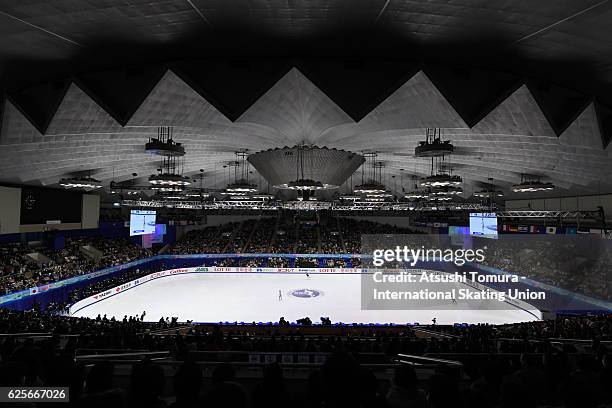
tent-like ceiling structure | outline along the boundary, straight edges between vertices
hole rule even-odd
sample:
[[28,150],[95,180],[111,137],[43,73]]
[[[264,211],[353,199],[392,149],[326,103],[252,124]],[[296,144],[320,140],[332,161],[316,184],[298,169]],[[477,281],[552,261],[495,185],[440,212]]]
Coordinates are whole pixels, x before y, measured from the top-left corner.
[[0,140],[0,172],[2,181],[54,185],[63,177],[78,172],[90,172],[105,183],[130,179],[133,172],[144,178],[154,173],[160,162],[143,151],[149,137],[156,135],[158,126],[173,126],[175,140],[182,143],[186,150],[184,168],[186,175],[197,174],[202,168],[207,176],[205,184],[210,187],[221,187],[228,182],[223,165],[235,159],[235,152],[246,148],[251,152],[301,144],[323,146],[357,152],[378,152],[378,160],[385,164],[384,176],[391,189],[409,185],[410,176],[427,176],[430,171],[430,161],[414,157],[414,148],[424,137],[426,128],[441,128],[457,150],[450,163],[454,173],[463,176],[467,192],[478,189],[492,177],[502,189],[518,182],[522,174],[537,175],[567,191],[583,193],[601,191],[610,184],[607,176],[612,170],[609,146],[603,133],[597,103],[591,101],[578,106],[573,118],[558,135],[529,84],[518,84],[507,90],[507,95],[471,126],[425,70],[417,71],[359,120],[355,120],[295,66],[284,74],[251,105],[233,121],[172,69],[164,73],[124,124],[120,122],[76,81],[69,84],[44,132],[28,119],[23,108],[10,98],[5,102]]

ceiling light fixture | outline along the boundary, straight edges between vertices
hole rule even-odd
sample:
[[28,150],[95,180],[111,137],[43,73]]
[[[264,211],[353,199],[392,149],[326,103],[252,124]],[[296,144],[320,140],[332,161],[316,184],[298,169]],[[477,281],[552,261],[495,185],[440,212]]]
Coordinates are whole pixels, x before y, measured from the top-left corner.
[[554,184],[550,183],[543,183],[538,176],[522,175],[521,178],[521,183],[512,186],[512,191],[518,193],[534,192],[549,191],[555,188]]
[[444,141],[442,140],[443,132],[441,128],[426,128],[426,139],[419,142],[419,146],[415,147],[415,157],[440,157],[454,153],[454,147],[449,140]]
[[62,178],[59,183],[63,188],[68,189],[74,189],[95,190],[103,187],[100,181],[93,178],[89,176],[83,177]]
[[456,175],[440,174],[436,174],[421,179],[419,183],[420,187],[436,187],[459,186],[462,182],[462,178]]
[[447,186],[443,187],[435,188],[431,190],[431,194],[438,196],[447,196],[458,195],[463,193],[463,189],[461,187],[451,186]]

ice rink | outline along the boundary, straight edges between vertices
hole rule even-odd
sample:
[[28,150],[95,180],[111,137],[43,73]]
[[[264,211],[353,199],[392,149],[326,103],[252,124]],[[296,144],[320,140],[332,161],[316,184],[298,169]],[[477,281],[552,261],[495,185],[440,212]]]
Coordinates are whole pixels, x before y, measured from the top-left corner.
[[[519,308],[508,310],[487,310],[487,305],[480,301],[476,304],[441,304],[438,310],[361,310],[360,297],[361,278],[359,274],[311,274],[309,279],[303,274],[285,273],[192,273],[166,277],[154,280],[75,311],[72,315],[95,318],[99,314],[122,319],[124,315],[140,315],[146,310],[146,321],[157,321],[162,317],[178,317],[180,321],[191,320],[195,322],[276,322],[282,316],[290,322],[307,316],[317,323],[321,316],[329,317],[332,322],[355,323],[390,323],[399,324],[414,323],[429,324],[434,316],[439,324],[464,323],[483,323],[500,324],[536,320],[535,316]],[[279,290],[283,296],[279,300]]]

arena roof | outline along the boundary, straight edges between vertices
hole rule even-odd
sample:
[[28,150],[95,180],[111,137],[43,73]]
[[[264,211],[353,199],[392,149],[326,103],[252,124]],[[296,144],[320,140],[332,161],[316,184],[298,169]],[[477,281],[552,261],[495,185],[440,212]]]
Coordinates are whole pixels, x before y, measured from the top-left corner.
[[60,177],[90,170],[105,183],[130,179],[134,171],[142,178],[154,173],[159,162],[144,153],[144,143],[162,126],[173,126],[175,140],[186,145],[185,171],[191,175],[205,169],[205,185],[219,187],[228,182],[221,164],[234,159],[234,151],[244,148],[254,151],[306,143],[360,152],[377,150],[389,176],[395,175],[394,184],[409,184],[409,175],[429,175],[429,161],[412,156],[427,127],[441,128],[457,148],[451,162],[455,173],[466,179],[466,191],[477,189],[490,177],[504,189],[519,181],[523,173],[541,176],[569,193],[612,192],[609,140],[612,136],[611,85],[612,64],[611,5],[606,1],[395,1],[314,1],[310,2],[173,0],[163,1],[10,1],[1,3],[0,80],[6,94],[0,139],[0,182],[56,185]]

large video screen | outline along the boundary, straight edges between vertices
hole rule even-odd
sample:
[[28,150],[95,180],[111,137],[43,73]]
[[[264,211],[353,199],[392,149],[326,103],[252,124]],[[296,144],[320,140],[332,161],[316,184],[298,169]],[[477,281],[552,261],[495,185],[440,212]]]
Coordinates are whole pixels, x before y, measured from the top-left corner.
[[81,223],[82,205],[82,193],[62,190],[30,186],[23,186],[21,190],[21,203],[20,222],[22,225],[35,224],[44,224],[50,221],[64,223]]
[[498,238],[497,217],[495,213],[470,213],[470,235],[479,236],[496,239]]
[[130,236],[139,235],[151,234],[155,233],[156,229],[156,211],[144,210],[131,210],[130,223]]

